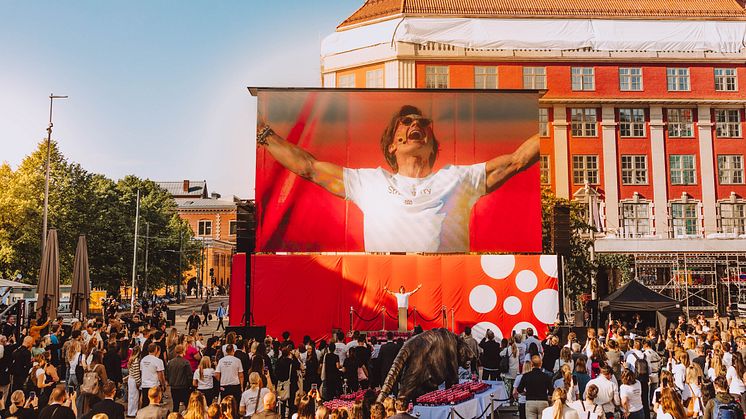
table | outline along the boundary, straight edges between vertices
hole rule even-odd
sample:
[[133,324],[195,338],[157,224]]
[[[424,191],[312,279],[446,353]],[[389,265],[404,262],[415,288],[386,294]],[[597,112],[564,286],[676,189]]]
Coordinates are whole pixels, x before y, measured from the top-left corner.
[[[503,381],[483,381],[491,386],[491,389],[476,395],[471,399],[455,405],[429,406],[415,405],[411,414],[421,419],[460,419],[455,413],[466,419],[473,419],[479,417],[486,409],[488,412],[481,419],[489,418],[489,411],[491,403],[491,396],[495,398],[494,408],[509,404],[507,392]],[[455,412],[452,418],[450,417],[452,407]]]

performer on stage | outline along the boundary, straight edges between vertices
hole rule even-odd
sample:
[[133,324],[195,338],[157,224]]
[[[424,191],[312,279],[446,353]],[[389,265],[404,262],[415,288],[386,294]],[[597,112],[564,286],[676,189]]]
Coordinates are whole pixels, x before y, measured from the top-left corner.
[[400,286],[399,292],[394,292],[390,290],[384,285],[384,291],[389,294],[395,297],[397,301],[398,313],[398,330],[401,332],[407,332],[407,317],[408,305],[409,297],[413,294],[417,292],[422,286],[420,283],[413,291],[406,292],[404,286]]

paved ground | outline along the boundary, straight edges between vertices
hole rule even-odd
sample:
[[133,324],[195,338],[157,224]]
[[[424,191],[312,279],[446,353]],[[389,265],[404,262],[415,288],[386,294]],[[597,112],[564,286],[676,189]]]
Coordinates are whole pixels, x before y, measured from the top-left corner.
[[[204,299],[199,299],[192,297],[188,297],[182,304],[172,304],[168,307],[176,311],[176,327],[181,331],[186,330],[186,321],[193,311],[196,311],[199,315],[203,302],[204,304]],[[228,307],[228,296],[218,296],[210,298],[208,302],[213,318],[206,326],[202,326],[200,330],[204,335],[209,336],[213,335],[216,327],[218,323],[215,315],[217,308],[221,302],[224,303],[224,307]],[[227,317],[224,321],[224,325],[228,325],[228,320]]]

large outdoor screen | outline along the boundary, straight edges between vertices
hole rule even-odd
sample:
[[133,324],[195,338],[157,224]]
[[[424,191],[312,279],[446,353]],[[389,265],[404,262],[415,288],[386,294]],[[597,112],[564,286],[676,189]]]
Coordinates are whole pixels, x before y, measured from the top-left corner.
[[541,252],[541,215],[539,173],[538,94],[533,92],[307,89],[258,89],[258,133],[262,133],[257,150],[256,196],[257,210],[257,252],[407,252],[430,253],[498,252]]

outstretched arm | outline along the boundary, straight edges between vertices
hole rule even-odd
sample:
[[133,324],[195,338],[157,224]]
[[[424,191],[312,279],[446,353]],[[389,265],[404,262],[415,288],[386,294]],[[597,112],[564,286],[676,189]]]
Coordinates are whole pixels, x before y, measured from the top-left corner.
[[539,160],[539,135],[535,134],[522,143],[515,152],[510,154],[502,155],[486,162],[486,187],[487,193],[493,192],[513,176],[527,168],[535,163]]
[[422,288],[422,284],[420,284],[409,294],[411,295],[415,293],[421,289]]
[[[344,198],[345,192],[342,167],[331,163],[318,161],[315,157],[305,150],[287,141],[276,133],[272,132],[261,141],[258,141],[258,146],[266,148],[275,159],[286,168],[297,175],[313,182],[321,186],[334,195]],[[267,125],[263,121],[260,114],[257,131],[258,136]]]

